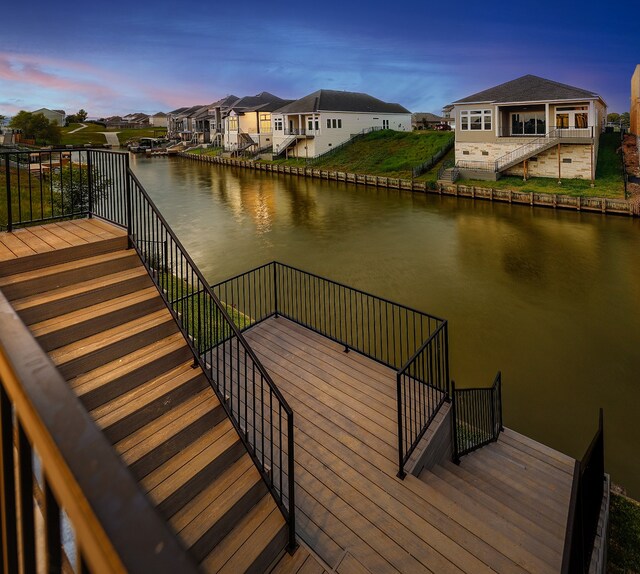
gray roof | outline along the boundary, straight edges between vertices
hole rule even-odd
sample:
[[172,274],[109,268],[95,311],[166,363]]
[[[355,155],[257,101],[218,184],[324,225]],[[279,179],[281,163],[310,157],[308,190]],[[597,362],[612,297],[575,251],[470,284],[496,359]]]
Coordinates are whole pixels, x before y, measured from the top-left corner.
[[262,110],[263,111],[272,111],[281,107],[291,102],[291,100],[285,100],[268,92],[262,92],[254,96],[246,96],[239,99],[230,106],[233,109],[241,112]]
[[532,75],[526,75],[521,77],[488,89],[471,95],[465,98],[456,101],[455,104],[466,103],[477,103],[481,102],[494,103],[542,101],[586,99],[598,99],[599,95],[591,91],[564,84]]
[[213,103],[208,107],[215,108],[219,107],[223,108],[228,107],[240,99],[234,95],[229,95]]
[[166,117],[167,115],[167,114],[163,112],[154,113],[152,117]]
[[411,113],[398,103],[388,103],[364,93],[321,89],[291,103],[276,111],[284,113],[305,113],[327,111],[386,113]]
[[424,112],[426,113],[412,113],[412,122],[422,122],[424,119],[428,122],[442,122],[445,118],[439,116],[432,113]]

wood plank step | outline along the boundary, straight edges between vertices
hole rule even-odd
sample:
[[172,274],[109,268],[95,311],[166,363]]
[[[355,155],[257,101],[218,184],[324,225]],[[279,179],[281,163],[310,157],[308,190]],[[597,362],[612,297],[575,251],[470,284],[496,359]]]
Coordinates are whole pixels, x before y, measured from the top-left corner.
[[[288,539],[288,530],[287,525],[279,509],[275,507],[267,517],[253,533],[250,539],[246,540],[234,555],[219,571],[226,574],[234,574],[240,572],[251,574],[258,574],[268,571],[269,567],[283,551]],[[270,498],[268,492],[263,498]],[[216,551],[219,545],[211,553]],[[232,531],[227,537],[234,533]]]
[[185,401],[175,408],[136,431],[115,445],[118,451],[135,476],[139,480],[157,468],[187,446],[203,433],[215,426],[226,416],[224,410],[215,395],[212,389],[206,389]]
[[52,247],[48,252],[25,254],[25,256],[0,262],[0,277],[21,273],[67,262],[80,260],[86,257],[127,249],[127,237],[124,235],[120,237],[113,237],[80,245],[71,245],[57,238],[58,244],[68,245],[62,248]]
[[8,276],[0,277],[0,289],[9,300],[22,298],[90,279],[131,268],[139,265],[139,259],[134,250],[122,250],[46,267],[14,274]]
[[155,378],[142,384],[95,409],[90,413],[110,441],[115,443],[167,412],[191,396],[209,387],[209,383],[200,369],[194,369],[191,362],[185,362]]
[[[274,513],[280,516],[280,520],[285,526],[286,534],[286,523],[275,503],[270,495],[266,495],[244,516],[227,536],[216,546],[202,562],[201,567],[203,571],[211,574],[219,572],[223,569],[236,568],[230,572],[243,572],[249,570],[256,557],[242,568],[238,562],[246,555],[253,556],[256,550],[263,550],[265,546],[256,544],[256,540],[262,537],[263,533],[257,530],[265,525],[272,529],[269,533],[273,539],[273,533],[283,526],[276,521],[272,522]],[[257,572],[266,572],[266,566]]]
[[94,409],[137,387],[186,361],[193,360],[193,356],[181,333],[179,332],[139,348],[132,352],[77,376],[68,382],[88,410]]
[[143,265],[135,267],[103,277],[93,279],[12,301],[12,305],[26,325],[30,325],[66,313],[105,301],[109,299],[137,291],[153,285],[151,280]]
[[[514,507],[510,506],[504,498],[494,498],[464,480],[451,466],[435,465],[430,471],[446,483],[461,493],[471,498],[490,512],[498,514],[506,523],[511,524],[523,531],[558,555],[562,552],[563,544],[561,537],[556,533],[548,530],[537,523],[535,518],[522,513],[518,504]],[[421,475],[421,479],[428,480]]]
[[573,477],[575,460],[570,457],[532,440],[506,428],[505,431],[500,434],[498,442],[502,442],[525,453],[530,456],[543,461],[547,464]]
[[232,529],[239,520],[248,513],[251,508],[257,504],[268,491],[266,486],[255,466],[251,463],[249,468],[228,485],[213,502],[205,507],[201,505],[201,511],[187,526],[180,531],[180,535],[196,561],[201,562]]
[[154,342],[175,333],[178,329],[169,311],[165,308],[140,318],[122,324],[107,330],[56,349],[50,352],[51,357],[65,379],[70,379],[131,352],[136,349]]
[[[167,478],[148,492],[161,513],[168,518],[172,516],[190,500],[198,492],[213,481],[225,470],[246,452],[245,448],[233,426],[226,417],[216,427],[222,427],[220,432],[209,445],[199,452],[194,449],[187,447],[181,451],[156,470],[168,474]],[[181,460],[174,461],[175,457]],[[164,466],[170,467],[164,470]]]
[[100,303],[51,318],[31,325],[30,329],[45,351],[52,350],[115,327],[126,321],[136,319],[165,308],[164,302],[153,285],[142,290],[105,301]]

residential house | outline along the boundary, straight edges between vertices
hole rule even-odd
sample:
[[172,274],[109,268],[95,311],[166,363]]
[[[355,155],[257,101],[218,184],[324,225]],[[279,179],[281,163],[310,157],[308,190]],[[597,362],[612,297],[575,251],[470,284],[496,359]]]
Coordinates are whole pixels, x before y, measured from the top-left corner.
[[167,114],[163,112],[159,112],[150,116],[149,117],[149,125],[155,127],[167,127]]
[[225,118],[226,118],[231,108],[239,99],[236,95],[228,95],[223,98],[213,103],[209,106],[208,113],[209,128],[210,130],[209,141],[223,146],[224,140]]
[[591,91],[531,75],[521,77],[463,98],[453,103],[453,113],[456,123],[455,159],[457,167],[463,170],[473,170],[472,174],[461,172],[462,177],[481,177],[487,179],[497,179],[501,174],[561,178],[577,178],[594,179],[599,137],[606,118],[606,104],[602,97]]
[[417,130],[430,129],[434,129],[436,126],[447,123],[446,118],[432,113],[423,112],[421,113],[412,113],[411,119],[412,129]]
[[201,110],[204,106],[202,104],[190,107],[182,107],[168,113],[167,118],[168,137],[180,139],[183,141],[190,141],[193,139],[195,130],[195,114]]
[[399,104],[385,102],[367,94],[352,92],[320,89],[279,109],[273,114],[273,134],[274,154],[279,155],[286,152],[289,156],[311,158],[322,154],[347,141],[355,135],[369,129],[391,129],[401,131],[411,131],[411,113]]
[[631,79],[631,94],[630,117],[630,132],[640,136],[640,63],[636,67]]
[[40,108],[30,113],[37,114],[41,114],[45,116],[49,121],[57,123],[58,126],[62,127],[65,125],[66,115],[65,110],[53,110],[46,108]]
[[454,106],[451,104],[442,107],[442,117],[444,118],[444,122],[448,124],[455,131],[455,118],[453,115],[453,110]]
[[224,146],[226,150],[239,151],[246,149],[260,150],[272,146],[272,112],[292,102],[292,100],[285,100],[268,92],[262,92],[254,96],[246,96],[238,100],[231,105],[224,120]]

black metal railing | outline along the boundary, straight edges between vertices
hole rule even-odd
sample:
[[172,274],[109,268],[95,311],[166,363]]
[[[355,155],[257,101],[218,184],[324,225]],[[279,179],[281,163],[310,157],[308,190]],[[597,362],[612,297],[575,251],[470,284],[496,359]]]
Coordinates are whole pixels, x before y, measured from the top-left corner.
[[491,387],[485,388],[473,388],[457,389],[453,380],[451,384],[453,449],[452,458],[455,463],[459,463],[460,457],[497,440],[503,428],[502,409],[502,391],[501,372],[498,372]]
[[424,162],[412,168],[412,176],[417,177],[430,169],[453,148],[455,141],[455,136],[452,135],[443,146]]
[[565,542],[561,572],[565,574],[582,573],[588,572],[593,551],[604,492],[605,481],[604,458],[603,409],[600,409],[598,429],[593,438],[583,457],[575,463],[571,498],[565,538]]
[[92,181],[89,155],[89,151],[84,149],[60,150],[0,151],[0,212],[0,230],[4,229],[11,230],[14,226],[51,221],[72,217],[87,216],[89,209],[90,189],[100,190],[107,185],[107,174],[96,174]]
[[212,289],[222,303],[237,312],[242,329],[247,329],[273,316],[285,317],[344,346],[345,351],[354,350],[397,371],[398,397],[397,407],[399,436],[399,476],[404,477],[404,466],[439,408],[448,396],[449,365],[448,358],[448,328],[445,320],[305,271],[277,262],[272,262],[214,285]]
[[116,453],[108,440],[100,430],[5,297],[0,293],[0,405],[0,544],[2,558],[0,569],[3,573],[62,572],[195,573],[199,570]]
[[[286,128],[283,130],[285,136],[296,135],[306,135],[307,131],[305,128]],[[313,129],[309,131],[313,132]]]
[[404,478],[404,468],[442,404],[450,398],[448,350],[448,324],[444,320],[397,374],[398,443],[399,465],[398,477]]
[[[131,170],[127,153],[85,149],[60,151],[69,154],[73,176],[58,175],[68,167],[61,160],[48,177],[54,179],[54,184],[49,184],[49,195],[36,193],[41,186],[26,170],[32,158],[23,152],[2,155],[6,184],[0,188],[5,190],[8,215],[4,224],[9,230],[14,226],[80,216],[96,216],[127,229],[130,247],[135,248],[170,309],[194,354],[194,360],[201,366],[288,523],[291,548],[295,547],[295,515],[293,413],[267,372],[255,355],[240,332],[246,317],[220,302],[195,264]],[[52,152],[39,152],[37,161],[44,157],[52,164]],[[40,174],[48,170],[39,165],[33,171]],[[23,210],[14,209],[19,203]]]

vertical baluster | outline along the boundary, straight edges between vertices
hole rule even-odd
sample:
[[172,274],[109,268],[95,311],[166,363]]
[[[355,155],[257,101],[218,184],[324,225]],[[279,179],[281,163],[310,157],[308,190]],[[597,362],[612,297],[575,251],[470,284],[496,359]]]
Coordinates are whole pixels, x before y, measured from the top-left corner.
[[35,538],[34,513],[32,449],[19,419],[17,423],[18,431],[18,442],[17,446],[19,471],[18,475],[20,494],[19,500],[20,510],[20,527],[22,570],[25,574],[36,573]]
[[50,487],[46,474],[43,475],[44,489],[44,519],[45,541],[45,561],[48,574],[57,574],[61,572],[62,568],[62,544],[60,518],[60,508]]
[[1,481],[0,497],[2,517],[2,555],[4,570],[7,573],[17,572],[18,564],[16,499],[15,476],[15,465],[13,445],[12,405],[3,385],[0,385],[0,453]]

